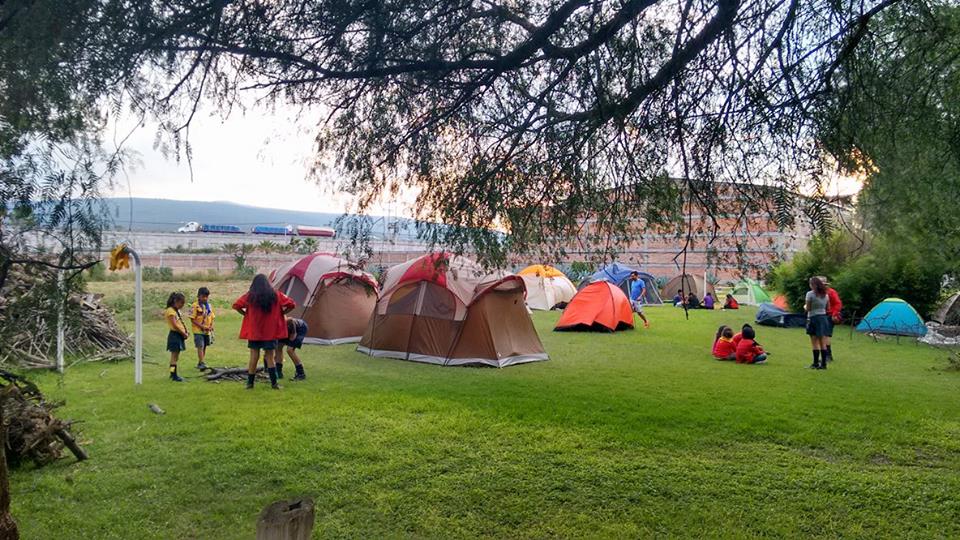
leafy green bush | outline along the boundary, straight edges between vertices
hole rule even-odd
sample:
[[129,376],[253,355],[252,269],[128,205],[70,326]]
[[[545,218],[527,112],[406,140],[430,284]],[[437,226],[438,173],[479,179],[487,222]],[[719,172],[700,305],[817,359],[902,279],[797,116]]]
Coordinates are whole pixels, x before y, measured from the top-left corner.
[[235,279],[252,279],[257,273],[256,267],[248,266],[243,266],[238,268],[233,272],[232,277]]
[[807,251],[798,253],[791,261],[777,266],[769,277],[773,287],[786,295],[792,309],[798,311],[802,310],[804,297],[809,288],[808,281],[811,276],[824,275],[830,278],[832,286],[839,292],[847,314],[857,313],[860,317],[882,300],[889,297],[899,297],[910,303],[924,316],[934,308],[938,299],[945,269],[942,265],[900,244],[874,239],[865,244],[847,232],[838,232],[829,236],[815,239],[810,242]]
[[[797,253],[789,262],[782,263],[774,268],[766,280],[772,289],[784,293],[793,311],[802,311],[806,292],[809,290],[809,277],[822,275],[832,278],[851,261],[857,258],[867,246],[863,240],[844,230],[834,232],[825,236],[819,236],[811,240],[806,251]],[[843,296],[845,305],[847,299]]]
[[845,310],[862,315],[875,305],[887,297],[899,297],[914,306],[921,315],[925,317],[934,310],[938,300],[944,269],[934,262],[924,258],[917,253],[892,246],[880,245],[873,248],[871,252],[853,261],[838,273],[833,281],[833,285],[840,293],[845,305]]

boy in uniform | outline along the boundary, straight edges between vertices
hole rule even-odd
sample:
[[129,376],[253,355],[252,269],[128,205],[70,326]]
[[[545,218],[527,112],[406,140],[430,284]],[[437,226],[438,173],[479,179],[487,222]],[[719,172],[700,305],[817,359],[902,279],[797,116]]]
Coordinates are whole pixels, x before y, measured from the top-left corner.
[[204,370],[207,368],[205,361],[206,350],[213,342],[213,330],[215,314],[209,301],[210,292],[207,287],[199,287],[197,294],[197,299],[191,306],[190,318],[192,325],[195,346],[197,350],[198,360],[197,369]]
[[288,335],[287,339],[281,339],[278,343],[278,352],[275,359],[276,370],[278,378],[282,378],[283,356],[284,347],[287,347],[287,353],[294,363],[296,372],[292,380],[305,380],[305,373],[302,363],[296,351],[301,348],[308,330],[308,325],[304,320],[290,317],[286,317],[286,322]]

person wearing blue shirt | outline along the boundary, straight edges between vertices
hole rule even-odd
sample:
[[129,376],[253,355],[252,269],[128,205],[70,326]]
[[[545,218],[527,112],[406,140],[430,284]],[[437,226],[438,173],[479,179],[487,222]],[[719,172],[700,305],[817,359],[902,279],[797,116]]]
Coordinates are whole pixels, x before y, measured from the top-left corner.
[[629,278],[631,283],[630,286],[630,296],[631,306],[634,312],[643,320],[645,329],[650,327],[649,322],[643,313],[642,306],[645,298],[646,286],[644,282],[640,277],[638,272],[632,271]]

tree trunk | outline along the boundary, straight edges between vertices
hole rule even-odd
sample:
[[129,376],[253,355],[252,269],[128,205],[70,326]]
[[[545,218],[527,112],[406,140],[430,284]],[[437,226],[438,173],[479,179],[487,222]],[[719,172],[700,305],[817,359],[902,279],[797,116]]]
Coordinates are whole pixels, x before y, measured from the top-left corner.
[[309,498],[304,498],[285,501],[278,501],[268,506],[261,512],[257,524],[256,540],[307,540],[311,538],[315,517],[313,500]]
[[5,453],[6,445],[6,429],[3,418],[3,406],[4,400],[0,396],[0,540],[19,540],[19,535],[17,525],[10,513],[10,494],[8,476],[8,470]]

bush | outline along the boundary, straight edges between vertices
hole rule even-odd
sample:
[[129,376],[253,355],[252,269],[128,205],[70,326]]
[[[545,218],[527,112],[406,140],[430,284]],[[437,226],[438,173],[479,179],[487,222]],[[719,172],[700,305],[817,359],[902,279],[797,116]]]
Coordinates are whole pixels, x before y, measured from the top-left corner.
[[815,275],[825,275],[831,278],[832,285],[842,297],[845,314],[863,315],[876,304],[888,297],[899,297],[913,305],[922,315],[926,315],[936,306],[945,269],[938,263],[901,245],[879,240],[862,243],[846,231],[811,241],[807,251],[799,253],[790,262],[779,265],[772,271],[769,280],[774,288],[784,293],[793,310],[802,311],[809,278]]
[[251,279],[255,276],[257,272],[255,268],[251,266],[242,266],[234,271],[232,277],[236,279]]
[[927,317],[935,308],[937,304],[944,270],[935,263],[923,258],[917,253],[897,249],[892,246],[877,246],[868,254],[853,261],[839,272],[833,282],[833,286],[840,292],[847,312],[863,315],[876,304],[889,297],[899,297],[911,304],[922,316]]
[[172,268],[168,267],[143,267],[142,277],[144,281],[152,281],[167,282],[175,280]]
[[[845,230],[835,232],[826,236],[820,236],[811,240],[806,251],[797,253],[789,262],[781,263],[772,270],[766,280],[772,289],[783,293],[787,298],[791,308],[795,311],[803,311],[805,293],[809,290],[809,278],[816,275],[824,275],[831,278],[839,273],[841,269],[859,256],[867,246],[863,241]],[[841,295],[846,305],[846,296]]]

